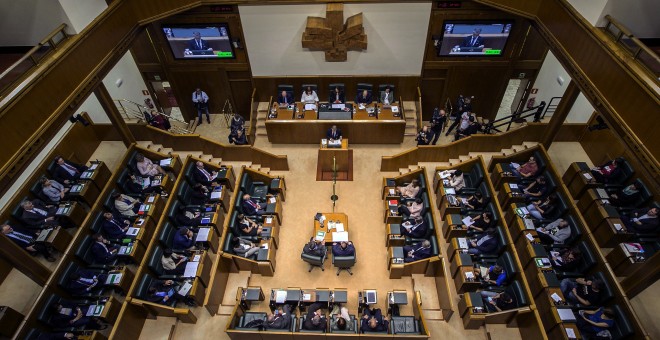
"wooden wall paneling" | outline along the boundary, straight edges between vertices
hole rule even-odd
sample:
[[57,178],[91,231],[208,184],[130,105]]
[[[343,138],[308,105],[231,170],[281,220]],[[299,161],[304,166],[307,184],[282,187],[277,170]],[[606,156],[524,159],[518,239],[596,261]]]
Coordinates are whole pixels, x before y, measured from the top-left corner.
[[543,38],[537,30],[534,25],[528,25],[527,30],[523,36],[522,44],[520,49],[519,60],[534,60],[543,61],[549,49],[547,44]]
[[247,121],[251,120],[250,119],[250,115],[252,88],[252,83],[250,78],[242,79],[229,80],[229,84],[230,92],[232,100],[231,101],[233,109],[233,112],[238,113]]
[[474,66],[458,66],[450,68],[447,81],[447,90],[443,93],[442,98],[450,98],[454,103],[460,94],[475,97],[472,101],[473,112],[482,117],[493,120],[497,113],[501,99],[508,84],[510,72],[507,66],[498,66],[476,65]]
[[[209,98],[209,112],[212,114],[220,113],[224,104],[225,100],[229,99],[229,83],[225,72],[217,69],[217,67],[210,66],[192,68],[188,67],[176,68],[170,68],[168,72],[168,77],[182,113],[187,121],[197,117],[197,111],[192,102],[192,94],[197,87],[206,92]],[[206,119],[204,116],[204,123]]]
[[136,38],[131,46],[131,51],[136,63],[139,65],[148,64],[159,64],[160,62],[156,49],[156,45],[153,44],[154,38],[152,37],[155,32],[150,28],[153,26],[146,26],[141,29]]
[[429,121],[433,113],[433,108],[438,107],[444,109],[447,98],[441,95],[444,91],[446,80],[443,78],[430,78],[432,79],[423,78],[421,81],[422,107],[424,111],[422,114],[422,120]]
[[128,296],[123,304],[117,319],[108,338],[111,339],[135,339],[139,338],[148,315],[148,311],[143,307],[130,303],[131,298]]
[[[0,259],[2,259],[4,263],[9,263],[15,268],[39,285],[44,285],[48,279],[51,273],[50,269],[41,263],[41,257],[35,257],[31,256],[24,250],[7,237],[3,235],[4,236],[0,236]],[[3,274],[3,281],[5,276]],[[14,223],[10,223],[11,226]]]

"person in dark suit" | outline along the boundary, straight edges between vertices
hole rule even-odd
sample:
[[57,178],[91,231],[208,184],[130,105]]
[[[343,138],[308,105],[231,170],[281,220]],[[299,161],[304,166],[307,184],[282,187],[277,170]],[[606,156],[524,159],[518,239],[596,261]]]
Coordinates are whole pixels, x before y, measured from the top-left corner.
[[185,202],[190,205],[204,205],[210,201],[209,193],[209,189],[205,186],[200,183],[196,183],[193,187],[189,202]]
[[411,221],[411,220],[406,221],[401,224],[402,229],[401,231],[402,235],[411,237],[412,238],[421,238],[425,236],[428,230],[428,227],[423,218],[420,216]]
[[45,244],[36,242],[36,237],[37,235],[27,230],[22,230],[18,227],[15,231],[9,224],[3,224],[1,227],[2,234],[7,237],[30,254],[30,255],[35,256],[38,254],[42,254],[48,262],[55,262],[56,259],[52,256],[50,251]]
[[217,180],[218,172],[214,170],[210,171],[204,168],[204,163],[198,160],[195,167],[192,172],[193,178],[195,182],[200,183],[205,186],[217,186]]
[[635,210],[628,216],[622,215],[621,218],[622,221],[628,231],[636,233],[654,233],[657,231],[659,223],[658,212],[658,208],[652,207],[654,208],[644,208]]
[[351,256],[355,254],[355,249],[353,244],[351,241],[345,242],[347,241],[343,241],[338,243],[337,242],[333,243],[332,252],[333,256]]
[[248,216],[261,215],[265,214],[267,212],[265,211],[267,204],[258,202],[252,199],[249,194],[245,194],[242,199],[243,199],[241,206],[244,214]]
[[278,96],[277,101],[279,105],[286,105],[293,104],[294,102],[292,95],[287,92],[288,91],[283,90]]
[[201,34],[198,32],[193,32],[193,39],[189,40],[188,45],[188,50],[192,51],[209,50],[213,51],[212,50],[209,45],[207,41],[201,38]]
[[325,331],[327,327],[327,320],[325,315],[322,310],[323,303],[317,302],[308,307],[308,309],[305,320],[303,324],[303,329],[310,330],[321,330]]
[[627,206],[635,203],[634,201],[641,195],[640,191],[640,185],[636,182],[620,189],[615,193],[610,194],[609,202],[613,205],[619,207]]
[[278,312],[277,314],[272,314],[268,315],[265,323],[263,324],[264,328],[271,329],[288,329],[290,325],[291,319],[290,309],[291,309],[290,305],[285,304]]
[[468,247],[468,253],[473,255],[482,254],[492,254],[497,249],[498,241],[496,237],[496,228],[488,229],[485,234],[476,240],[470,240]]
[[381,91],[380,102],[383,103],[385,105],[390,105],[396,102],[394,98],[393,93],[391,90],[389,86],[388,85],[382,93]]
[[432,256],[432,252],[431,245],[430,241],[426,240],[418,243],[413,246],[404,246],[404,253],[405,255],[404,262],[409,263],[407,262],[412,262],[424,259]]
[[175,234],[173,238],[172,247],[174,249],[179,249],[192,250],[195,248],[195,244],[194,233],[189,229],[185,227],[181,227]]
[[81,269],[73,273],[69,277],[69,281],[67,289],[72,295],[77,296],[87,295],[87,294],[96,292],[102,288],[105,283],[106,277],[107,279],[107,274],[101,273],[96,273],[89,271]]
[[81,174],[89,168],[83,165],[78,164],[65,160],[61,156],[56,156],[54,162],[55,160],[56,165],[53,172],[53,177],[56,181],[65,185],[71,185],[72,182],[80,178]]
[[433,139],[434,138],[434,134],[432,130],[426,125],[424,125],[420,131],[418,133],[416,137],[417,145],[429,145]]
[[40,230],[45,227],[54,226],[58,224],[57,218],[54,216],[58,208],[54,206],[45,204],[39,200],[36,199],[31,201],[27,200],[23,201],[21,204],[23,211],[21,215],[21,220],[27,224],[26,228]]
[[484,46],[484,39],[480,36],[481,30],[482,32],[481,28],[475,28],[473,31],[472,35],[465,37],[462,44],[463,47],[478,47],[483,48]]
[[107,328],[107,325],[103,325],[98,319],[86,316],[86,313],[90,306],[91,305],[79,305],[72,303],[62,301],[57,303],[52,306],[53,312],[51,319],[52,326],[56,328],[84,327],[86,329],[97,329],[99,330]]
[[383,332],[388,330],[389,321],[383,317],[380,309],[372,309],[368,308],[365,308],[360,328],[363,334],[365,331],[376,332]]
[[105,219],[102,224],[102,229],[104,234],[110,239],[121,239],[126,237],[126,233],[131,224],[129,220],[121,218],[115,218],[112,213],[108,212],[103,214]]
[[250,236],[255,236],[260,235],[263,229],[260,225],[251,219],[247,217],[243,214],[238,214],[236,222],[240,231],[241,235]]
[[321,256],[325,255],[327,250],[325,244],[324,246],[323,240],[316,240],[313,236],[308,243],[304,246],[303,251],[306,254],[314,256]]
[[239,114],[238,113],[234,113],[230,122],[231,122],[230,126],[230,130],[233,131],[240,129],[242,130],[244,129],[245,121],[243,117]]
[[355,102],[359,104],[363,104],[367,105],[372,103],[372,98],[371,93],[367,90],[363,90],[361,93],[356,96],[356,98]]
[[95,262],[103,264],[110,263],[116,259],[117,257],[118,248],[105,239],[103,237],[101,234],[95,234],[92,238],[96,241],[92,243],[91,249],[92,255]]
[[247,138],[244,132],[244,130],[240,129],[236,130],[234,135],[230,137],[230,143],[237,145],[247,145],[248,143]]
[[200,212],[189,208],[184,208],[174,217],[178,225],[181,226],[196,227],[201,224],[202,217]]
[[179,285],[175,281],[171,280],[165,280],[163,281],[157,280],[152,283],[147,292],[148,296],[146,298],[148,301],[156,303],[165,305],[169,305],[172,300],[176,301],[175,304],[182,300],[187,305],[192,307],[195,306],[195,302],[190,298],[178,294]]
[[327,136],[326,134],[327,139],[332,140],[337,140],[342,138],[342,133],[340,129],[335,125],[332,126],[332,127],[327,130]]
[[345,103],[345,95],[343,91],[338,87],[335,87],[329,96],[328,102],[337,104],[341,103]]

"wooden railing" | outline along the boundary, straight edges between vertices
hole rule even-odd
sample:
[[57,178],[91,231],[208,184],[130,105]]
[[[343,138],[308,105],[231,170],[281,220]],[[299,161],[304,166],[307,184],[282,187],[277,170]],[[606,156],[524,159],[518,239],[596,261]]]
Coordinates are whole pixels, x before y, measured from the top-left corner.
[[56,28],[35,46],[31,49],[22,57],[0,74],[0,99],[4,98],[13,87],[21,81],[27,79],[33,69],[41,63],[46,57],[59,48],[62,44],[69,36],[66,32],[67,25],[63,23]]
[[254,144],[256,136],[256,128],[259,102],[257,96],[257,91],[255,87],[252,92],[250,104],[250,108],[249,125],[247,132],[246,130],[246,135],[248,139],[250,145]]
[[423,122],[422,115],[423,117],[422,104],[422,97],[421,90],[418,86],[417,91],[417,99],[415,102],[417,113],[416,129],[417,131],[421,130],[422,126],[422,120]]
[[656,84],[660,84],[660,57],[653,51],[643,43],[628,29],[621,23],[609,15],[606,15],[607,24],[603,28],[605,32],[613,38],[616,43],[629,53],[633,60],[637,61],[639,65],[643,67],[650,77],[655,80]]

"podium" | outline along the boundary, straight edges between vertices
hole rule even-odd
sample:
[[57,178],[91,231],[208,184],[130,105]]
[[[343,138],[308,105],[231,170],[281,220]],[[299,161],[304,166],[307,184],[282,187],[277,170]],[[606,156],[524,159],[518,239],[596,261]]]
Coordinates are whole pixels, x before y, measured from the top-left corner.
[[352,181],[353,177],[353,150],[348,148],[348,139],[342,138],[340,147],[330,147],[322,142],[321,142],[318,154],[317,175],[317,181],[333,181],[333,166],[336,166],[338,181]]

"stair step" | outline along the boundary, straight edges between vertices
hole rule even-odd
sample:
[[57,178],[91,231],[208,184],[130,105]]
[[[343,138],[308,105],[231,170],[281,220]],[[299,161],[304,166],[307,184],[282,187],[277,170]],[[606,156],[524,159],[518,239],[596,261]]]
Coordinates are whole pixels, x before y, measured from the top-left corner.
[[217,315],[231,315],[234,309],[234,306],[226,306],[220,305],[217,312]]

